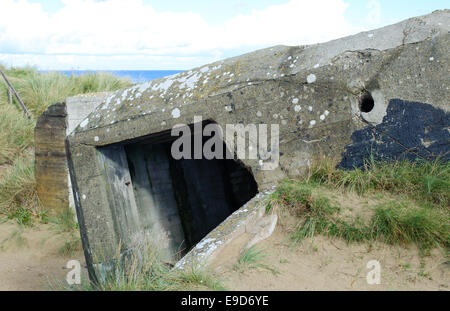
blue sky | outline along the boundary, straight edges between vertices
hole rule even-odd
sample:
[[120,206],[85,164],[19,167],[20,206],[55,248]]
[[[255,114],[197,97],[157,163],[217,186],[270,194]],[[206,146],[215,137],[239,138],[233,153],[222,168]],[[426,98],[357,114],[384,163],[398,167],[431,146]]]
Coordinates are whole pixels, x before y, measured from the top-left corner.
[[448,1],[438,0],[272,0],[163,0],[2,0],[0,6],[0,62],[8,66],[32,65],[42,69],[67,70],[74,69],[186,69],[253,50],[278,44],[297,45],[321,42],[394,23],[415,16],[427,14],[438,9],[445,9]]

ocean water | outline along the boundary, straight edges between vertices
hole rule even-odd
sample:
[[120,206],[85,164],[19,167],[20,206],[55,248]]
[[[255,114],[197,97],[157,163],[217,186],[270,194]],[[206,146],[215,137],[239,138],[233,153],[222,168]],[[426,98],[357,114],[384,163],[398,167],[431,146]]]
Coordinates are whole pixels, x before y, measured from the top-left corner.
[[63,71],[56,71],[62,73],[68,76],[73,75],[82,75],[87,73],[104,72],[108,72],[116,76],[121,77],[128,78],[134,83],[140,83],[167,76],[182,72],[181,70],[107,70],[97,71],[91,70],[93,71],[85,70],[67,70]]

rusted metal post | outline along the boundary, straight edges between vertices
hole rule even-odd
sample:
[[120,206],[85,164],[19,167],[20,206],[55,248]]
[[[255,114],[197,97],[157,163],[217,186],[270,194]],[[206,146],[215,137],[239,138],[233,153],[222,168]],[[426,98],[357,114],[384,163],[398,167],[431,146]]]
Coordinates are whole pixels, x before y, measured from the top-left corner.
[[[21,106],[24,111],[25,115],[30,119],[32,118],[32,116],[30,112],[28,110],[18,94],[14,88],[11,84],[2,70],[0,70],[0,74],[2,75],[8,86],[11,91],[12,91],[19,102]],[[11,99],[12,101],[12,97],[11,95]]]

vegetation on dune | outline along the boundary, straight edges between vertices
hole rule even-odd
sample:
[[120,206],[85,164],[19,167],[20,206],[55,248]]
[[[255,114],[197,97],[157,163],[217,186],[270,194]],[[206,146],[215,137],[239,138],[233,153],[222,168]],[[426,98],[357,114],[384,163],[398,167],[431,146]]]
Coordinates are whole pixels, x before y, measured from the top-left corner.
[[421,204],[427,204],[444,208],[449,208],[450,202],[450,163],[444,161],[439,158],[433,161],[428,161],[418,160],[414,162],[406,161],[397,161],[375,162],[373,158],[365,162],[364,168],[356,168],[353,170],[346,170],[336,169],[336,165],[328,161],[324,161],[312,167],[309,175],[307,179],[309,183],[316,183],[346,190],[354,191],[361,195],[371,191],[384,191],[413,198],[417,202]]
[[401,243],[406,244],[412,242],[417,243],[422,249],[426,249],[440,246],[444,248],[450,247],[450,214],[439,209],[427,208],[412,208],[404,203],[392,201],[376,207],[374,216],[372,222],[373,233],[376,237],[381,236],[387,243]]
[[7,104],[0,97],[0,165],[5,164],[12,164],[16,158],[22,155],[27,149],[33,145],[35,121],[25,118],[22,113],[17,107]]
[[115,260],[100,260],[100,262],[110,262],[104,265],[102,271],[96,271],[99,278],[96,283],[87,282],[83,283],[79,286],[73,286],[68,289],[75,290],[91,290],[114,291],[141,290],[145,291],[176,290],[225,290],[221,280],[212,272],[203,268],[192,266],[181,269],[173,269],[170,265],[163,262],[159,256],[158,248],[150,245],[141,245],[135,252],[125,256],[120,256],[120,250],[118,250]]
[[[92,73],[79,76],[67,76],[58,72],[39,73],[36,69],[30,68],[13,68],[8,70],[0,66],[20,96],[27,107],[33,115],[35,119],[41,115],[50,105],[65,100],[65,98],[79,94],[118,90],[131,85],[130,80],[118,78],[108,73]],[[0,87],[0,165],[8,163],[12,164],[17,156],[21,156],[24,150],[33,146],[33,132],[36,120],[29,120],[23,117],[23,112],[14,97],[12,106],[9,102],[8,89],[6,83],[1,82]]]
[[[443,249],[450,247],[450,226],[449,189],[448,185],[450,181],[449,164],[438,160],[432,162],[400,162],[368,163],[365,168],[348,171],[337,169],[328,163],[323,163],[312,168],[309,177],[302,181],[287,180],[282,182],[268,200],[267,209],[279,207],[299,217],[298,223],[292,234],[293,240],[297,242],[307,237],[311,237],[320,234],[341,238],[349,242],[363,242],[381,241],[391,244],[402,244],[415,243],[422,251],[437,247]],[[344,191],[353,191],[361,195],[366,195],[371,192],[388,193],[395,195],[398,199],[380,203],[373,207],[371,217],[366,219],[356,216],[351,219],[342,216],[344,208],[323,195],[312,193],[320,187],[338,188]]]
[[256,245],[254,245],[242,251],[239,258],[237,262],[233,267],[233,270],[240,272],[244,272],[253,269],[262,269],[267,270],[275,274],[280,273],[273,266],[268,265],[263,262],[267,255],[263,249],[259,249]]
[[36,185],[34,177],[34,156],[33,152],[34,136],[34,130],[36,119],[52,104],[63,101],[67,97],[79,94],[117,90],[131,85],[130,80],[118,78],[108,73],[95,73],[69,77],[63,74],[54,72],[42,73],[31,67],[7,69],[0,65],[0,69],[5,73],[27,107],[33,115],[34,119],[30,120],[25,117],[15,97],[12,106],[9,101],[8,88],[5,82],[0,82],[0,167],[3,171],[0,176],[0,213],[17,219],[20,223],[23,215],[39,216],[41,213],[36,191]]
[[[104,72],[92,73],[76,76],[73,75],[68,77],[64,74],[56,72],[48,72],[42,73],[33,68],[12,68],[8,70],[2,67],[0,67],[5,73],[27,107],[33,114],[35,118],[41,114],[47,107],[55,103],[65,100],[65,98],[79,94],[112,91],[131,86],[131,80],[119,78],[109,73]],[[5,83],[0,83],[0,103],[8,103],[8,90]],[[21,107],[17,106],[18,110]]]
[[39,203],[37,195],[36,184],[34,176],[34,164],[32,156],[22,156],[15,159],[14,163],[0,182],[0,213],[6,214],[11,218],[16,218],[20,223],[20,219],[19,215],[23,215],[25,210],[30,214],[37,216],[40,211],[39,208]]

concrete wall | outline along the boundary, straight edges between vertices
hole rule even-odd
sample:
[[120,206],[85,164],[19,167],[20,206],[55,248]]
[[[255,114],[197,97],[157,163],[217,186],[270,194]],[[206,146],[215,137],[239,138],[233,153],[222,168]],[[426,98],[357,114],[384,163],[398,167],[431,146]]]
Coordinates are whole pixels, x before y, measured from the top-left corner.
[[112,93],[107,92],[101,93],[83,95],[67,98],[65,103],[58,103],[51,106],[41,115],[37,122],[35,129],[35,165],[38,195],[42,204],[47,208],[54,210],[60,210],[69,205],[75,213],[75,207],[70,179],[68,171],[65,144],[65,137],[72,132],[84,118],[88,115]]
[[67,160],[65,151],[66,125],[66,107],[64,103],[58,103],[51,106],[38,118],[35,129],[35,176],[37,184],[37,191],[41,202],[45,208],[56,210],[61,210],[69,204],[67,192],[68,187],[67,182]]
[[[73,132],[73,131],[79,124],[87,116],[111,94],[110,92],[102,92],[102,93],[79,95],[74,97],[70,97],[66,99],[67,123],[66,136]],[[67,169],[68,193],[68,198],[70,207],[76,216],[75,206],[72,189],[71,182],[69,174]]]
[[136,198],[141,221],[141,225],[143,230],[150,233],[158,243],[161,250],[162,259],[168,262],[172,262],[176,261],[176,257],[186,248],[184,232],[178,210],[175,191],[170,168],[169,160],[165,146],[161,144],[155,145],[146,144],[144,145],[132,145],[127,148],[127,153],[130,165],[132,182]]

